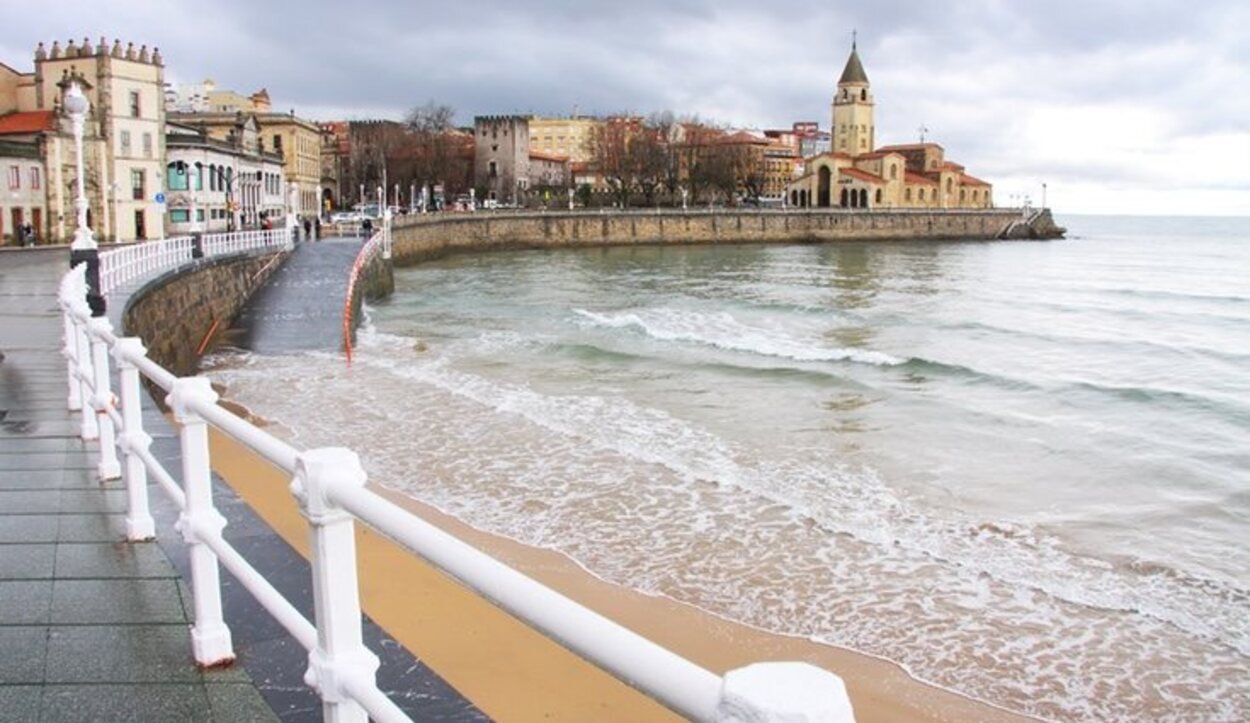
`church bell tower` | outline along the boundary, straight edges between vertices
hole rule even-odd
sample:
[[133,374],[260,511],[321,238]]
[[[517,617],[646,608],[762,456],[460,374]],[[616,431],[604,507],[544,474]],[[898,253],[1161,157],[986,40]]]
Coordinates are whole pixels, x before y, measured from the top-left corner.
[[857,51],[857,42],[853,40],[851,52],[837,86],[837,91],[832,104],[832,150],[854,156],[871,152],[875,146],[874,102],[870,90],[870,85]]

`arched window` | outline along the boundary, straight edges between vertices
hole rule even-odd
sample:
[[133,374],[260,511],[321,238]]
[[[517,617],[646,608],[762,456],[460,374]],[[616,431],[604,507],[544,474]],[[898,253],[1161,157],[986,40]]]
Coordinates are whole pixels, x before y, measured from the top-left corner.
[[867,93],[866,89],[862,89],[861,92],[861,100],[866,102],[867,98]]
[[950,194],[953,190],[953,179],[948,177],[946,180],[946,193]]
[[841,192],[840,201],[840,205],[845,208],[850,205],[850,200],[848,197],[848,190],[844,187]]
[[889,169],[889,176],[890,180],[897,180],[897,166],[893,164],[890,164]]
[[912,188],[905,188],[905,202],[911,202],[912,198]]
[[961,203],[965,201],[965,189],[961,188],[959,194],[959,199]]
[[188,180],[187,171],[185,163],[179,162],[171,162],[167,164],[167,188],[171,191],[183,191],[188,190]]
[[918,188],[918,198],[921,202],[925,201],[925,192],[924,188],[920,188],[919,190]]
[[867,189],[859,189],[859,207],[864,208],[868,208],[868,194]]
[[875,194],[875,204],[880,205],[883,201],[883,193],[882,189],[878,188]]

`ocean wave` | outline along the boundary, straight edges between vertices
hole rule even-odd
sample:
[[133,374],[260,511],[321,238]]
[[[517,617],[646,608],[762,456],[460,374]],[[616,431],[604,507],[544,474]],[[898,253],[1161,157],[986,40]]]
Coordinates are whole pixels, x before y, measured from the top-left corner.
[[[902,662],[919,675],[976,694],[983,684],[926,661],[965,655],[982,641],[957,629],[937,635],[954,609],[1021,626],[1024,641],[1028,630],[1045,630],[1057,671],[1032,674],[1067,681],[1088,647],[1112,651],[1123,634],[1138,640],[1176,640],[1176,632],[1158,633],[1165,627],[1250,655],[1250,601],[1245,590],[1146,561],[1105,561],[1071,554],[1041,529],[1004,520],[947,519],[925,512],[889,488],[871,469],[846,466],[830,454],[803,460],[784,453],[764,458],[691,422],[616,396],[553,395],[459,371],[445,355],[413,353],[413,338],[377,333],[365,337],[353,372],[347,375],[330,355],[266,361],[224,372],[247,394],[263,395],[279,411],[277,418],[325,426],[309,443],[345,443],[371,451],[366,463],[375,479],[408,480],[410,492],[471,523],[530,544],[559,548],[605,579],[672,596],[757,627],[867,650]],[[1031,690],[1027,679],[1010,683],[1037,711],[1089,709],[1088,717],[1105,719],[1118,703],[1092,692]],[[926,629],[925,640],[879,647],[877,620],[901,616]],[[1097,618],[1103,638],[1085,641],[1067,606],[1113,612]],[[328,397],[343,400],[351,429],[305,410]],[[726,547],[687,577],[673,576],[692,565],[689,547],[711,541]],[[442,458],[416,454],[413,440],[438,447],[446,435],[464,435]],[[736,570],[749,559],[766,561],[771,583],[752,582]],[[780,544],[815,527],[827,547],[813,550]],[[611,513],[589,526],[578,508],[616,499]],[[880,600],[860,616],[846,606],[846,585],[866,588],[849,600]],[[442,491],[427,477],[462,476]],[[872,598],[876,584],[891,592]],[[788,612],[793,603],[811,614]],[[500,482],[520,489],[501,493]]]
[[574,308],[574,313],[598,327],[618,329],[637,328],[649,337],[661,341],[689,342],[731,351],[789,359],[802,362],[836,362],[847,361],[878,366],[895,366],[903,364],[906,360],[881,352],[852,348],[831,348],[814,339],[802,339],[785,332],[748,325],[723,312],[709,313],[660,308],[607,314]]
[[[420,364],[385,354],[361,360],[406,379],[427,383],[507,415],[518,416],[549,431],[640,462],[661,465],[689,483],[704,482],[741,490],[783,505],[829,531],[892,550],[906,550],[1026,589],[1035,589],[1067,602],[1100,609],[1143,614],[1250,655],[1250,596],[1244,591],[1191,575],[1142,574],[1134,568],[1117,568],[1104,561],[1067,552],[1058,540],[1032,528],[1007,522],[937,519],[918,510],[899,497],[869,469],[852,470],[833,459],[822,464],[741,462],[751,456],[710,432],[658,409],[642,407],[622,397],[543,394],[527,387],[500,382],[454,370],[444,360]],[[1222,585],[1220,594],[1211,596],[1212,585]]]

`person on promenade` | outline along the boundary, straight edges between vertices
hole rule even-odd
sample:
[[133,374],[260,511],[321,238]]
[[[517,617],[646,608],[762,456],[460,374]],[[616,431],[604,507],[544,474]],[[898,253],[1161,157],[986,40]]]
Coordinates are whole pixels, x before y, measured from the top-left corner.
[[315,239],[319,240],[321,236],[321,221],[319,216],[314,221],[314,225]]
[[32,247],[36,245],[37,237],[36,228],[30,222],[26,222],[24,226],[24,231],[25,243],[24,245]]
[[304,234],[304,238],[307,242],[307,240],[311,240],[312,236],[312,221],[308,218],[306,216],[303,222]]

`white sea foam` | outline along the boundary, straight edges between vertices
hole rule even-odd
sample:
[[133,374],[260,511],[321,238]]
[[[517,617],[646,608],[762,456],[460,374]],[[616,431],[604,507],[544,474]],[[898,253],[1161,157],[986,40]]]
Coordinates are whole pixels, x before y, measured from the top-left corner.
[[[664,594],[759,627],[854,647],[898,661],[923,678],[1036,715],[1064,719],[1238,719],[1250,708],[1244,676],[1250,608],[1246,592],[1162,571],[1133,570],[1067,554],[1056,541],[1027,526],[934,516],[898,496],[870,470],[848,467],[825,450],[777,451],[731,443],[695,423],[614,395],[555,395],[457,370],[458,355],[488,353],[534,343],[522,334],[493,334],[447,343],[425,353],[413,352],[415,340],[370,329],[362,333],[356,365],[349,374],[334,355],[257,359],[218,372],[242,402],[304,433],[308,444],[346,444],[365,451],[370,474],[483,528],[532,544],[560,549],[601,577],[653,593]],[[1018,672],[1005,678],[965,662],[977,658]],[[1173,692],[1203,685],[1209,704]],[[1133,700],[1161,700],[1158,709],[1133,709]],[[1164,682],[1149,682],[1137,665],[1152,660],[1150,674]],[[342,407],[332,416],[321,411],[327,397]],[[1098,685],[1116,686],[1117,696],[1103,695]],[[618,316],[613,324],[638,325]]]
[[597,326],[616,329],[637,328],[650,337],[662,341],[680,341],[706,345],[722,349],[807,362],[832,362],[845,361],[882,366],[903,365],[904,360],[882,352],[851,348],[831,348],[815,338],[800,338],[779,329],[769,329],[743,323],[727,312],[710,313],[666,308],[632,310],[615,313],[601,313],[574,308],[576,314]]

